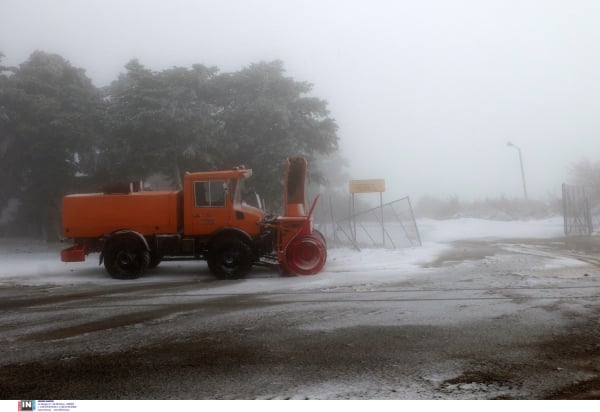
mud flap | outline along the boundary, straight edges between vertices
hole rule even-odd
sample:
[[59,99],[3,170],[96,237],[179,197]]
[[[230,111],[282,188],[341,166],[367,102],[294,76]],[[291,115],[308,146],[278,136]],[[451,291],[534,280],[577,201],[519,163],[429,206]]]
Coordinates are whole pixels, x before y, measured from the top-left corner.
[[61,251],[61,260],[64,262],[80,262],[85,261],[86,251],[85,246],[81,245],[75,245],[71,247]]

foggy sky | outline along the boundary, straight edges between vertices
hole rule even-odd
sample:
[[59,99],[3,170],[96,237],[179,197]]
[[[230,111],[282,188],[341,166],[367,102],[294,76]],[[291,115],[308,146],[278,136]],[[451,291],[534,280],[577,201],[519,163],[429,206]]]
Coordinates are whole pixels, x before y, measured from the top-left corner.
[[342,154],[350,161],[352,179],[386,178],[386,201],[407,195],[417,199],[424,193],[440,197],[458,196],[462,199],[523,195],[517,150],[506,145],[507,140],[521,147],[530,197],[546,200],[549,195],[560,196],[560,184],[567,179],[570,165],[584,158],[600,162],[599,118],[600,98],[600,1],[503,0],[398,0],[394,1],[300,0],[127,1],[107,0],[0,0],[0,49],[6,56],[3,63],[20,64],[36,49],[62,55],[75,66],[84,68],[98,87],[115,79],[132,57],[154,70],[200,63],[232,72],[257,61],[283,60],[289,76],[314,84],[314,95],[328,101],[331,114],[338,122]]

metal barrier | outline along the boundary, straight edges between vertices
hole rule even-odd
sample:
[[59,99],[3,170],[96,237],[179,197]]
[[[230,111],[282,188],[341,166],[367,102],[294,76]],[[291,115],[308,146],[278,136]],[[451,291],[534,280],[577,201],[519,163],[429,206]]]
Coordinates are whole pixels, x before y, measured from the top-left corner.
[[600,228],[600,202],[596,202],[589,194],[589,189],[584,186],[562,184],[564,227],[564,232],[566,236],[575,235],[591,235],[598,232]]
[[393,249],[417,246],[421,246],[420,236],[409,197],[402,198],[384,205],[353,213],[346,213],[344,217],[340,218],[341,211],[334,208],[330,197],[323,195],[316,210],[314,220],[315,228],[323,234],[329,244],[335,246],[349,246],[357,248],[386,248]]

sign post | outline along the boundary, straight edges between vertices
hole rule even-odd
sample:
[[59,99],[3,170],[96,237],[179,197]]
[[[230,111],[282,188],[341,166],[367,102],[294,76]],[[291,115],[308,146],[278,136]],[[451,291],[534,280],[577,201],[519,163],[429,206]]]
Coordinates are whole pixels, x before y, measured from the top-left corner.
[[349,183],[349,190],[352,195],[352,207],[353,229],[353,240],[356,246],[357,244],[356,229],[355,196],[356,193],[380,193],[380,207],[382,231],[382,243],[385,248],[385,231],[383,211],[383,192],[385,192],[385,179],[371,179],[369,180],[351,180]]

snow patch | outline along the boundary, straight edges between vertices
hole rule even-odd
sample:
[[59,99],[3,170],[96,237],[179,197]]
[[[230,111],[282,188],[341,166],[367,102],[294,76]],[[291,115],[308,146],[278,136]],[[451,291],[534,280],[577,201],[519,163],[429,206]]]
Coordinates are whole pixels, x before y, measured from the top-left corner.
[[543,238],[547,238],[560,237],[564,235],[563,217],[553,217],[548,219],[524,221],[499,221],[470,218],[466,218],[447,220],[421,219],[417,220],[417,224],[423,241],[440,242],[447,242],[460,240],[479,239]]

